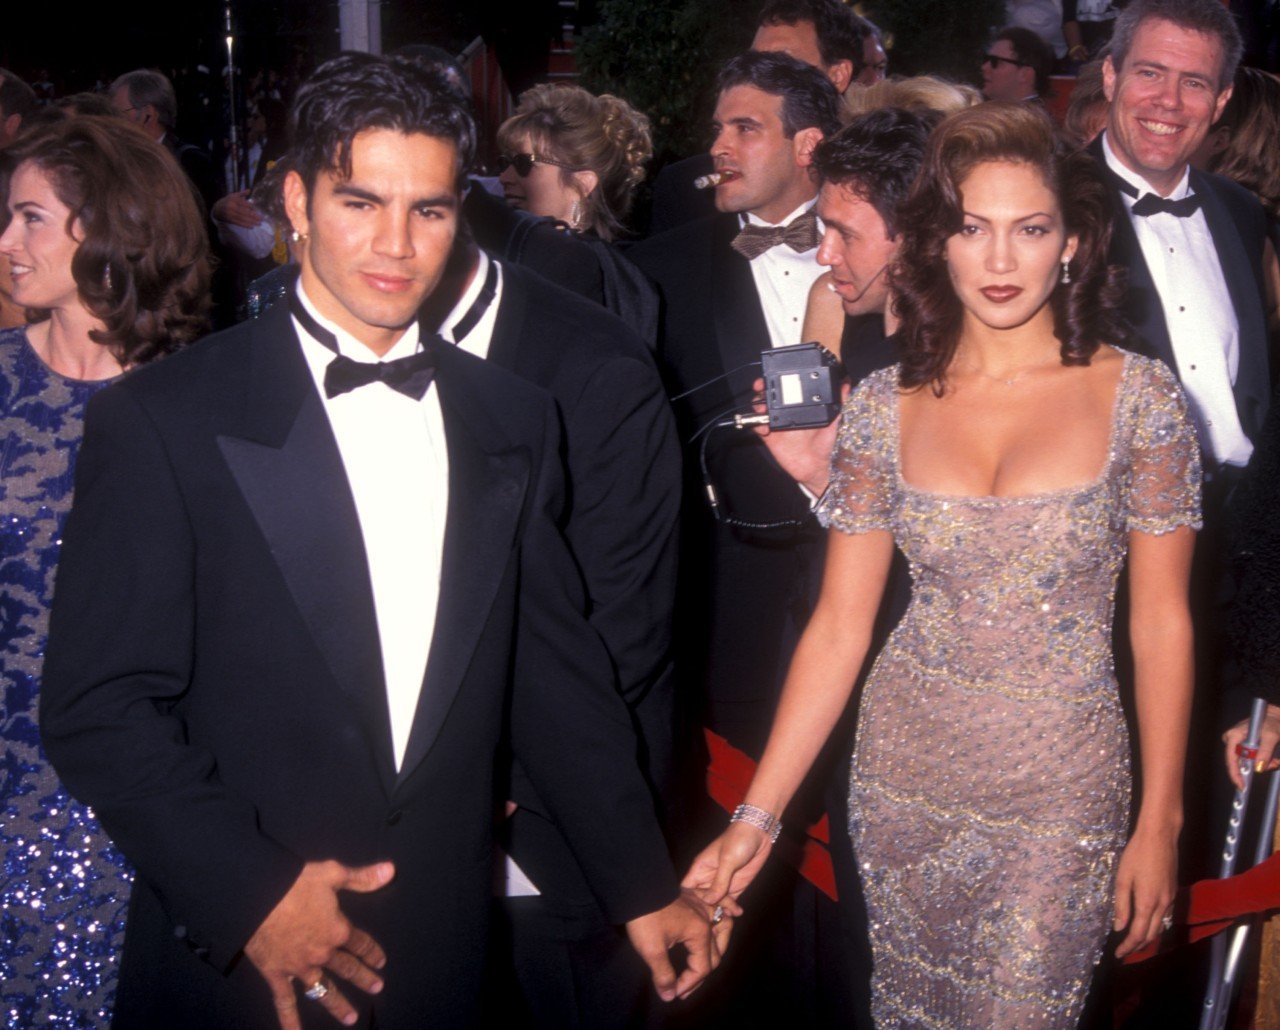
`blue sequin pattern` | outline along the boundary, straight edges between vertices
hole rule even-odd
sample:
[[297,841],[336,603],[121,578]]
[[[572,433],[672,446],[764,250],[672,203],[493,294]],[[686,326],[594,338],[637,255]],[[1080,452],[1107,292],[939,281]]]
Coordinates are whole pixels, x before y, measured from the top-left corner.
[[7,1028],[106,1026],[110,1019],[132,871],[101,829],[91,810],[71,799],[48,763],[38,738],[38,693],[62,529],[71,505],[75,459],[82,437],[85,405],[104,382],[82,382],[63,378],[43,364],[20,329],[0,330],[0,722],[4,745],[0,757],[0,852],[4,861],[0,889],[0,1012]]
[[863,691],[850,786],[850,831],[866,897],[873,954],[872,1007],[877,1027],[954,1028],[1075,1028],[1109,929],[1116,858],[1126,840],[1130,796],[1129,741],[1113,668],[1111,633],[1117,580],[1132,532],[1159,534],[1199,523],[1200,471],[1196,439],[1178,383],[1164,365],[1127,354],[1118,392],[1105,467],[1093,482],[1062,490],[1017,497],[956,496],[918,490],[904,481],[899,467],[897,368],[868,376],[845,405],[829,489],[818,513],[824,524],[846,532],[890,531],[911,565],[911,604],[878,658]]

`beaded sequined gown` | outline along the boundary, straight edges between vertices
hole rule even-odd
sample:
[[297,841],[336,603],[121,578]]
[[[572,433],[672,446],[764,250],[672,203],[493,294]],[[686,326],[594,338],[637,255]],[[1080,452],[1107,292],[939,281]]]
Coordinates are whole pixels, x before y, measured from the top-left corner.
[[866,893],[874,959],[873,1012],[878,1027],[1075,1027],[1109,928],[1115,860],[1126,839],[1130,787],[1129,746],[1113,670],[1111,632],[1115,589],[1130,529],[1157,534],[1199,522],[1198,445],[1176,380],[1162,364],[1127,354],[1113,412],[1107,463],[1096,480],[1076,488],[1022,497],[954,497],[913,489],[899,474],[897,367],[870,375],[846,404],[834,458],[832,486],[818,512],[824,524],[848,532],[889,529],[910,563],[913,584],[911,605],[878,658],[865,686],[851,775],[850,830]]
[[0,861],[0,1020],[6,1028],[107,1026],[124,928],[131,873],[88,809],[70,798],[46,759],[39,741],[37,713],[39,685],[62,528],[71,505],[75,458],[82,439],[85,404],[106,382],[83,382],[62,377],[48,368],[29,346],[23,328],[0,331]]

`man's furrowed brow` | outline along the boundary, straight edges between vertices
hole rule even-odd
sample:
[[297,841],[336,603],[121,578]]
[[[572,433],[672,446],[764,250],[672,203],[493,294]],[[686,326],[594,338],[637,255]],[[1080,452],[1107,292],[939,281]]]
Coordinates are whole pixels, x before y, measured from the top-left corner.
[[360,187],[349,182],[339,182],[332,188],[335,195],[348,196],[373,203],[384,203],[383,198],[372,191]]

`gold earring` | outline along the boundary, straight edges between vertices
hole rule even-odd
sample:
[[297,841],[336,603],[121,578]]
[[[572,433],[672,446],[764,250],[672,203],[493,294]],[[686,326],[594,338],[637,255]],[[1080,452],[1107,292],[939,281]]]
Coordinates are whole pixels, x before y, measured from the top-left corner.
[[302,233],[295,229],[292,229],[289,235],[289,238],[292,243],[297,244],[305,241],[309,239],[309,235],[305,233]]

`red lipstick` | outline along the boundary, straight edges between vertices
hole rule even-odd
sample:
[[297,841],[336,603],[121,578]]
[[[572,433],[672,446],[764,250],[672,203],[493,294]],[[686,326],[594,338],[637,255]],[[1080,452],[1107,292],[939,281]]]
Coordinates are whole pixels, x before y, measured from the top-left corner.
[[1023,292],[1022,288],[1010,285],[1011,286],[992,286],[983,288],[979,291],[993,303],[1002,304],[1012,300]]

